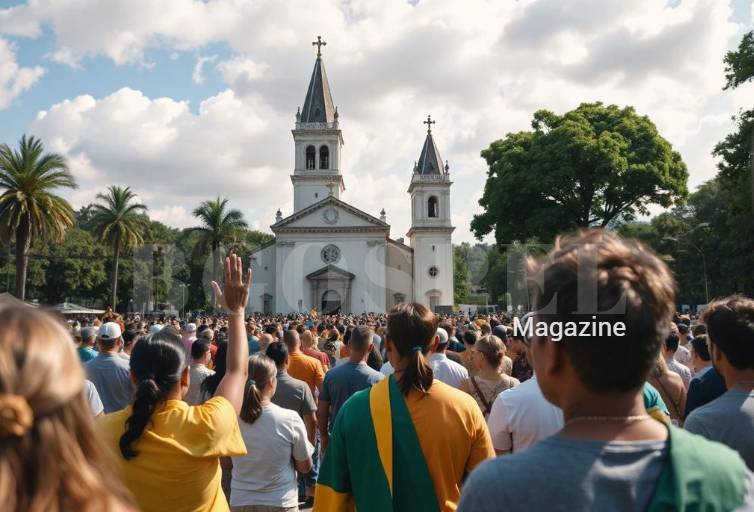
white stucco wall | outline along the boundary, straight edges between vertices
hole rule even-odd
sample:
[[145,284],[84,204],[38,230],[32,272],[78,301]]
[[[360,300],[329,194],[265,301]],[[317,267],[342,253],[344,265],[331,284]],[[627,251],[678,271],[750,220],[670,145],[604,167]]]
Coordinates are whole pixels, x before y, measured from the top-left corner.
[[[453,291],[453,259],[451,239],[450,234],[428,233],[424,234],[419,232],[412,237],[412,246],[414,250],[414,300],[429,306],[429,298],[427,293],[432,290],[438,290],[440,294],[439,305],[452,305],[454,300]],[[429,268],[434,265],[439,269],[438,277],[430,277]]]
[[320,309],[321,296],[316,298],[317,305],[312,303],[310,283],[306,278],[307,275],[326,266],[320,255],[322,248],[329,244],[335,244],[341,251],[340,259],[334,265],[341,269],[355,274],[351,287],[351,311],[359,313],[369,311],[384,311],[386,307],[385,295],[386,281],[385,265],[386,237],[384,233],[360,233],[332,233],[326,234],[288,233],[279,235],[277,241],[276,261],[275,306],[277,312],[284,313],[307,311],[314,306]]
[[263,312],[263,302],[262,295],[269,294],[274,296],[275,292],[276,261],[275,256],[275,244],[263,248],[251,255],[251,260],[250,264],[253,274],[253,280],[250,292],[249,303],[247,310],[254,312]]
[[387,247],[387,276],[386,303],[388,309],[396,303],[395,298],[395,294],[402,294],[407,302],[413,301],[413,254],[409,248],[393,242],[388,242]]

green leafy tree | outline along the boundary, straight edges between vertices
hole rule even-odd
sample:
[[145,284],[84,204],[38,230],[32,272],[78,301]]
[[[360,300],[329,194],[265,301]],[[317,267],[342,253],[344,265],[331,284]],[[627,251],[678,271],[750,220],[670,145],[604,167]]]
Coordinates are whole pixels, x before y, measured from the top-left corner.
[[468,243],[464,243],[459,246],[453,246],[454,282],[454,300],[456,304],[466,302],[470,291],[468,261],[469,259],[470,247]]
[[117,308],[118,273],[121,250],[132,248],[142,243],[144,231],[148,223],[148,218],[144,215],[147,210],[146,206],[135,202],[136,195],[127,187],[109,186],[107,194],[98,194],[97,198],[100,202],[92,205],[92,213],[90,221],[91,228],[101,242],[105,243],[113,249],[110,302],[113,309]]
[[474,217],[471,225],[473,233],[479,238],[494,231],[498,245],[535,238],[548,243],[560,232],[591,226],[606,227],[618,221],[630,221],[639,214],[647,215],[650,203],[668,207],[686,197],[688,172],[680,156],[658,132],[654,124],[645,116],[639,116],[632,107],[605,106],[600,103],[586,103],[561,116],[545,110],[536,111],[532,123],[533,131],[513,133],[493,143],[481,153],[489,167],[484,193],[479,203],[486,211]]
[[235,244],[240,238],[247,225],[240,210],[228,208],[229,199],[218,197],[216,199],[204,201],[193,211],[193,215],[200,220],[201,226],[192,228],[201,234],[197,246],[202,251],[211,250],[212,260],[212,279],[217,281],[220,264],[220,245],[226,243]]
[[30,248],[34,240],[61,240],[67,229],[74,225],[74,213],[69,203],[64,199],[54,194],[54,190],[62,187],[75,188],[76,182],[69,170],[65,158],[57,153],[45,153],[42,141],[32,136],[27,138],[24,134],[21,138],[18,151],[5,144],[0,145],[0,188],[3,192],[0,196],[0,238],[6,242],[15,241],[16,286],[15,291],[17,297],[24,301],[26,294],[26,280],[29,261]]

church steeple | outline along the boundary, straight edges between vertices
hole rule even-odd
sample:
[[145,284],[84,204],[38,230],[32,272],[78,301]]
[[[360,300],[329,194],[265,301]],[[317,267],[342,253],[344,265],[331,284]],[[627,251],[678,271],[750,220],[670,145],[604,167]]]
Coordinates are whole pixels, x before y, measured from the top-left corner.
[[425,175],[442,174],[445,167],[443,163],[436,145],[432,136],[431,125],[435,123],[428,114],[427,120],[422,123],[428,125],[426,138],[418,161],[415,167],[414,172],[421,175]]
[[340,169],[340,158],[343,142],[342,133],[339,127],[339,113],[334,105],[322,58],[322,46],[327,44],[318,36],[312,45],[317,46],[317,56],[307,91],[303,107],[296,114],[295,128],[292,132],[295,146],[295,163],[294,172],[291,178],[294,188],[294,212],[332,196],[338,199],[345,189]]
[[300,119],[301,123],[334,123],[337,119],[336,109],[334,105],[327,76],[321,54],[321,47],[328,43],[322,41],[321,36],[317,36],[317,41],[311,43],[317,46],[317,56],[307,91]]

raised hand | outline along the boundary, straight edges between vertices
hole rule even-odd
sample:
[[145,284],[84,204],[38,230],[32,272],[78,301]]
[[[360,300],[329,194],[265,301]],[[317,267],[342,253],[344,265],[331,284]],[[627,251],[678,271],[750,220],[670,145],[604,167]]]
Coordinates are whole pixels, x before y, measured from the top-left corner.
[[241,258],[234,254],[232,254],[225,258],[224,267],[224,286],[223,290],[215,280],[211,283],[216,297],[218,301],[228,314],[243,314],[246,305],[248,300],[250,286],[252,278],[252,272],[250,268],[244,273]]

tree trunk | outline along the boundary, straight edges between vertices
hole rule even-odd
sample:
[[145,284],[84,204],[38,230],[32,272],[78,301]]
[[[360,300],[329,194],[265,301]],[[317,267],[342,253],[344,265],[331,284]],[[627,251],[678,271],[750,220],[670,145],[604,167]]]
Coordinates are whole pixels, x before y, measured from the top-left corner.
[[[219,242],[212,242],[212,279],[220,285],[220,281],[218,278],[218,272],[219,246]],[[212,290],[212,305],[214,309],[218,306],[217,299],[215,292],[213,287]]]
[[112,266],[111,279],[111,306],[114,313],[117,309],[117,285],[119,264],[120,246],[120,233],[118,233],[115,240],[113,260]]
[[27,216],[22,219],[16,234],[16,285],[15,287],[16,297],[21,300],[25,300],[26,284],[26,280],[29,256],[29,252],[31,240],[31,225]]

